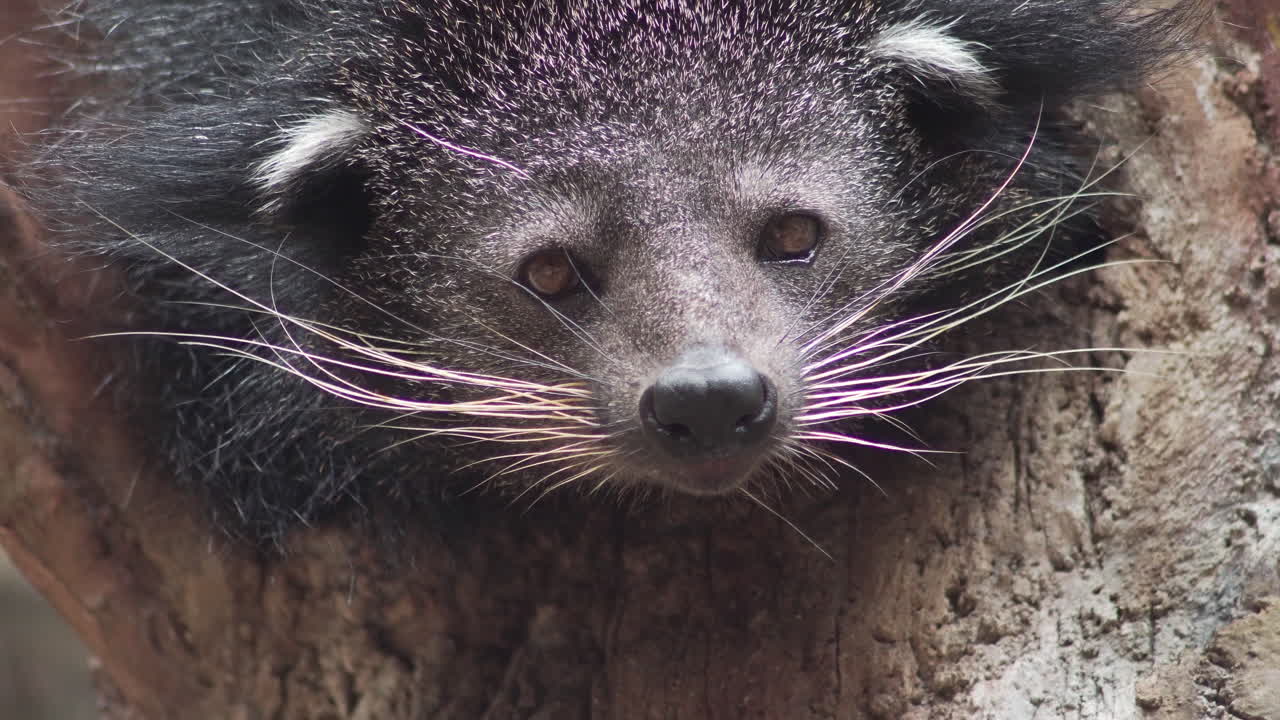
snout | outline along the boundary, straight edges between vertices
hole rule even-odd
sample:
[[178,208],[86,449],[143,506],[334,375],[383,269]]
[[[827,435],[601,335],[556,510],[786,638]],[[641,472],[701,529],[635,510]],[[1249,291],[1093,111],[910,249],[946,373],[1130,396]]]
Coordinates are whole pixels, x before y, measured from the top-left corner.
[[701,346],[685,352],[670,365],[642,395],[639,410],[642,425],[649,441],[676,471],[673,481],[686,491],[699,494],[725,493],[739,487],[760,460],[777,420],[778,397],[774,384],[742,356],[725,348]]

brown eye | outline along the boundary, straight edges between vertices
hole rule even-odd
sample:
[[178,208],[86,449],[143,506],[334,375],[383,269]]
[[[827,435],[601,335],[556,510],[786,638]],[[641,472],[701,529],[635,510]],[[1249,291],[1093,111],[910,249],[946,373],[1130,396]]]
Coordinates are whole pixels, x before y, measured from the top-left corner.
[[519,278],[522,284],[542,297],[552,298],[559,297],[578,286],[579,276],[571,258],[566,250],[557,248],[537,252],[526,259],[520,269]]
[[771,262],[806,262],[811,260],[822,236],[822,226],[818,219],[810,215],[795,213],[774,217],[765,228],[760,239],[759,254],[760,259]]

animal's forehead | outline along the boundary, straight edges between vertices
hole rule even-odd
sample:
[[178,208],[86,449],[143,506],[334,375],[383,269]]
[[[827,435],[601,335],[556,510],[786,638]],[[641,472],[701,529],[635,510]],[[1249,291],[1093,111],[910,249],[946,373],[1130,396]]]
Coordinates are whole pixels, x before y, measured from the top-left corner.
[[616,116],[622,106],[671,106],[763,98],[798,84],[841,84],[860,75],[872,29],[870,5],[860,2],[727,2],[704,0],[593,2],[582,0],[518,0],[496,4],[459,0],[436,2],[400,2],[379,22],[384,38],[374,43],[379,33],[354,35],[354,29],[334,29],[351,45],[344,68],[360,92],[381,101],[388,86],[398,88],[397,104],[465,109],[476,104],[485,106],[487,120],[496,111],[553,105],[583,116]]
[[344,98],[378,135],[377,151],[405,162],[380,163],[390,174],[410,168],[428,178],[455,166],[465,177],[480,161],[451,153],[424,139],[427,134],[504,161],[465,178],[468,183],[487,183],[507,163],[538,175],[586,167],[605,174],[612,167],[635,171],[645,165],[690,161],[723,170],[780,157],[853,155],[895,130],[895,98],[884,99],[886,58],[872,52],[877,29],[873,6],[862,1],[800,0],[749,2],[686,0],[591,2],[584,0],[512,0],[502,3],[450,0],[429,3],[400,0],[379,22],[385,32],[348,36],[352,47],[341,67]]
[[621,216],[641,225],[659,224],[674,216],[724,213],[728,216],[759,209],[827,209],[842,206],[863,195],[880,179],[870,176],[881,141],[870,136],[873,123],[851,112],[832,115],[844,129],[838,132],[816,122],[804,133],[791,126],[752,130],[740,122],[695,132],[688,123],[678,123],[680,131],[634,123],[578,126],[542,124],[516,134],[518,143],[494,136],[452,137],[453,149],[421,139],[396,146],[414,162],[392,163],[393,167],[413,167],[413,177],[441,177],[444,185],[466,193],[466,204],[482,213],[494,207],[509,211],[586,226]]
[[477,52],[510,51],[527,56],[577,54],[584,60],[609,55],[611,51],[645,42],[646,56],[681,53],[694,49],[738,48],[753,40],[782,47],[818,44],[823,33],[836,33],[840,44],[847,45],[852,36],[871,22],[878,7],[867,0],[596,0],[398,0],[383,15],[419,24],[419,30],[437,46],[467,44]]

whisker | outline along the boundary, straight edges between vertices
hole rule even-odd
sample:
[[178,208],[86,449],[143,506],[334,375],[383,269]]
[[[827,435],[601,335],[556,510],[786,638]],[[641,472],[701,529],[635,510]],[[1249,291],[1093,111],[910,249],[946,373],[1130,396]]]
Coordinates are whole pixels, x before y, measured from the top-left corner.
[[592,474],[606,467],[602,464],[598,464],[590,467],[572,476],[559,481],[544,489],[529,505],[525,512],[532,510],[532,508],[549,494],[561,488],[571,484]]
[[879,287],[872,302],[819,335],[819,340],[841,332],[850,325],[868,314],[885,299],[892,296],[905,285],[925,271],[938,256],[942,254],[966,235],[971,228],[1008,188],[1025,164],[1034,146],[1039,130],[1039,117],[1030,139],[1022,156],[1008,175],[990,196],[975,210],[938,242],[933,245],[915,261],[902,271],[888,280]]
[[[880,360],[900,354],[908,348],[917,346],[957,327],[987,314],[1012,301],[1074,276],[1111,267],[1161,262],[1156,260],[1124,260],[1101,263],[1054,274],[1055,272],[1097,249],[1092,248],[1046,268],[1037,271],[1028,278],[1015,282],[959,307],[937,315],[916,327],[893,334],[881,342],[898,342],[911,340],[904,345],[892,349],[875,358]],[[805,370],[817,369],[863,352],[880,343],[873,343],[869,346],[856,343],[847,349],[810,364]],[[1031,285],[1028,280],[1047,277]],[[1104,247],[1117,241],[1113,240],[1097,246]]]
[[811,545],[826,557],[833,562],[836,560],[829,553],[791,521],[765,503],[745,488],[738,488],[740,492],[754,503],[784,523]]

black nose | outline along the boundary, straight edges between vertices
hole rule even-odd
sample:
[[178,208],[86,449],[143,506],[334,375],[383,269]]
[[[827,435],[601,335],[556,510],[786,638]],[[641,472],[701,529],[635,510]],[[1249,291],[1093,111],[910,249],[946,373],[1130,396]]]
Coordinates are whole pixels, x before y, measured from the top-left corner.
[[728,350],[717,348],[696,348],[685,353],[670,366],[645,393],[641,402],[641,416],[647,430],[669,454],[683,458],[695,458],[731,455],[754,446],[764,440],[776,420],[776,397],[768,381],[745,360]]

